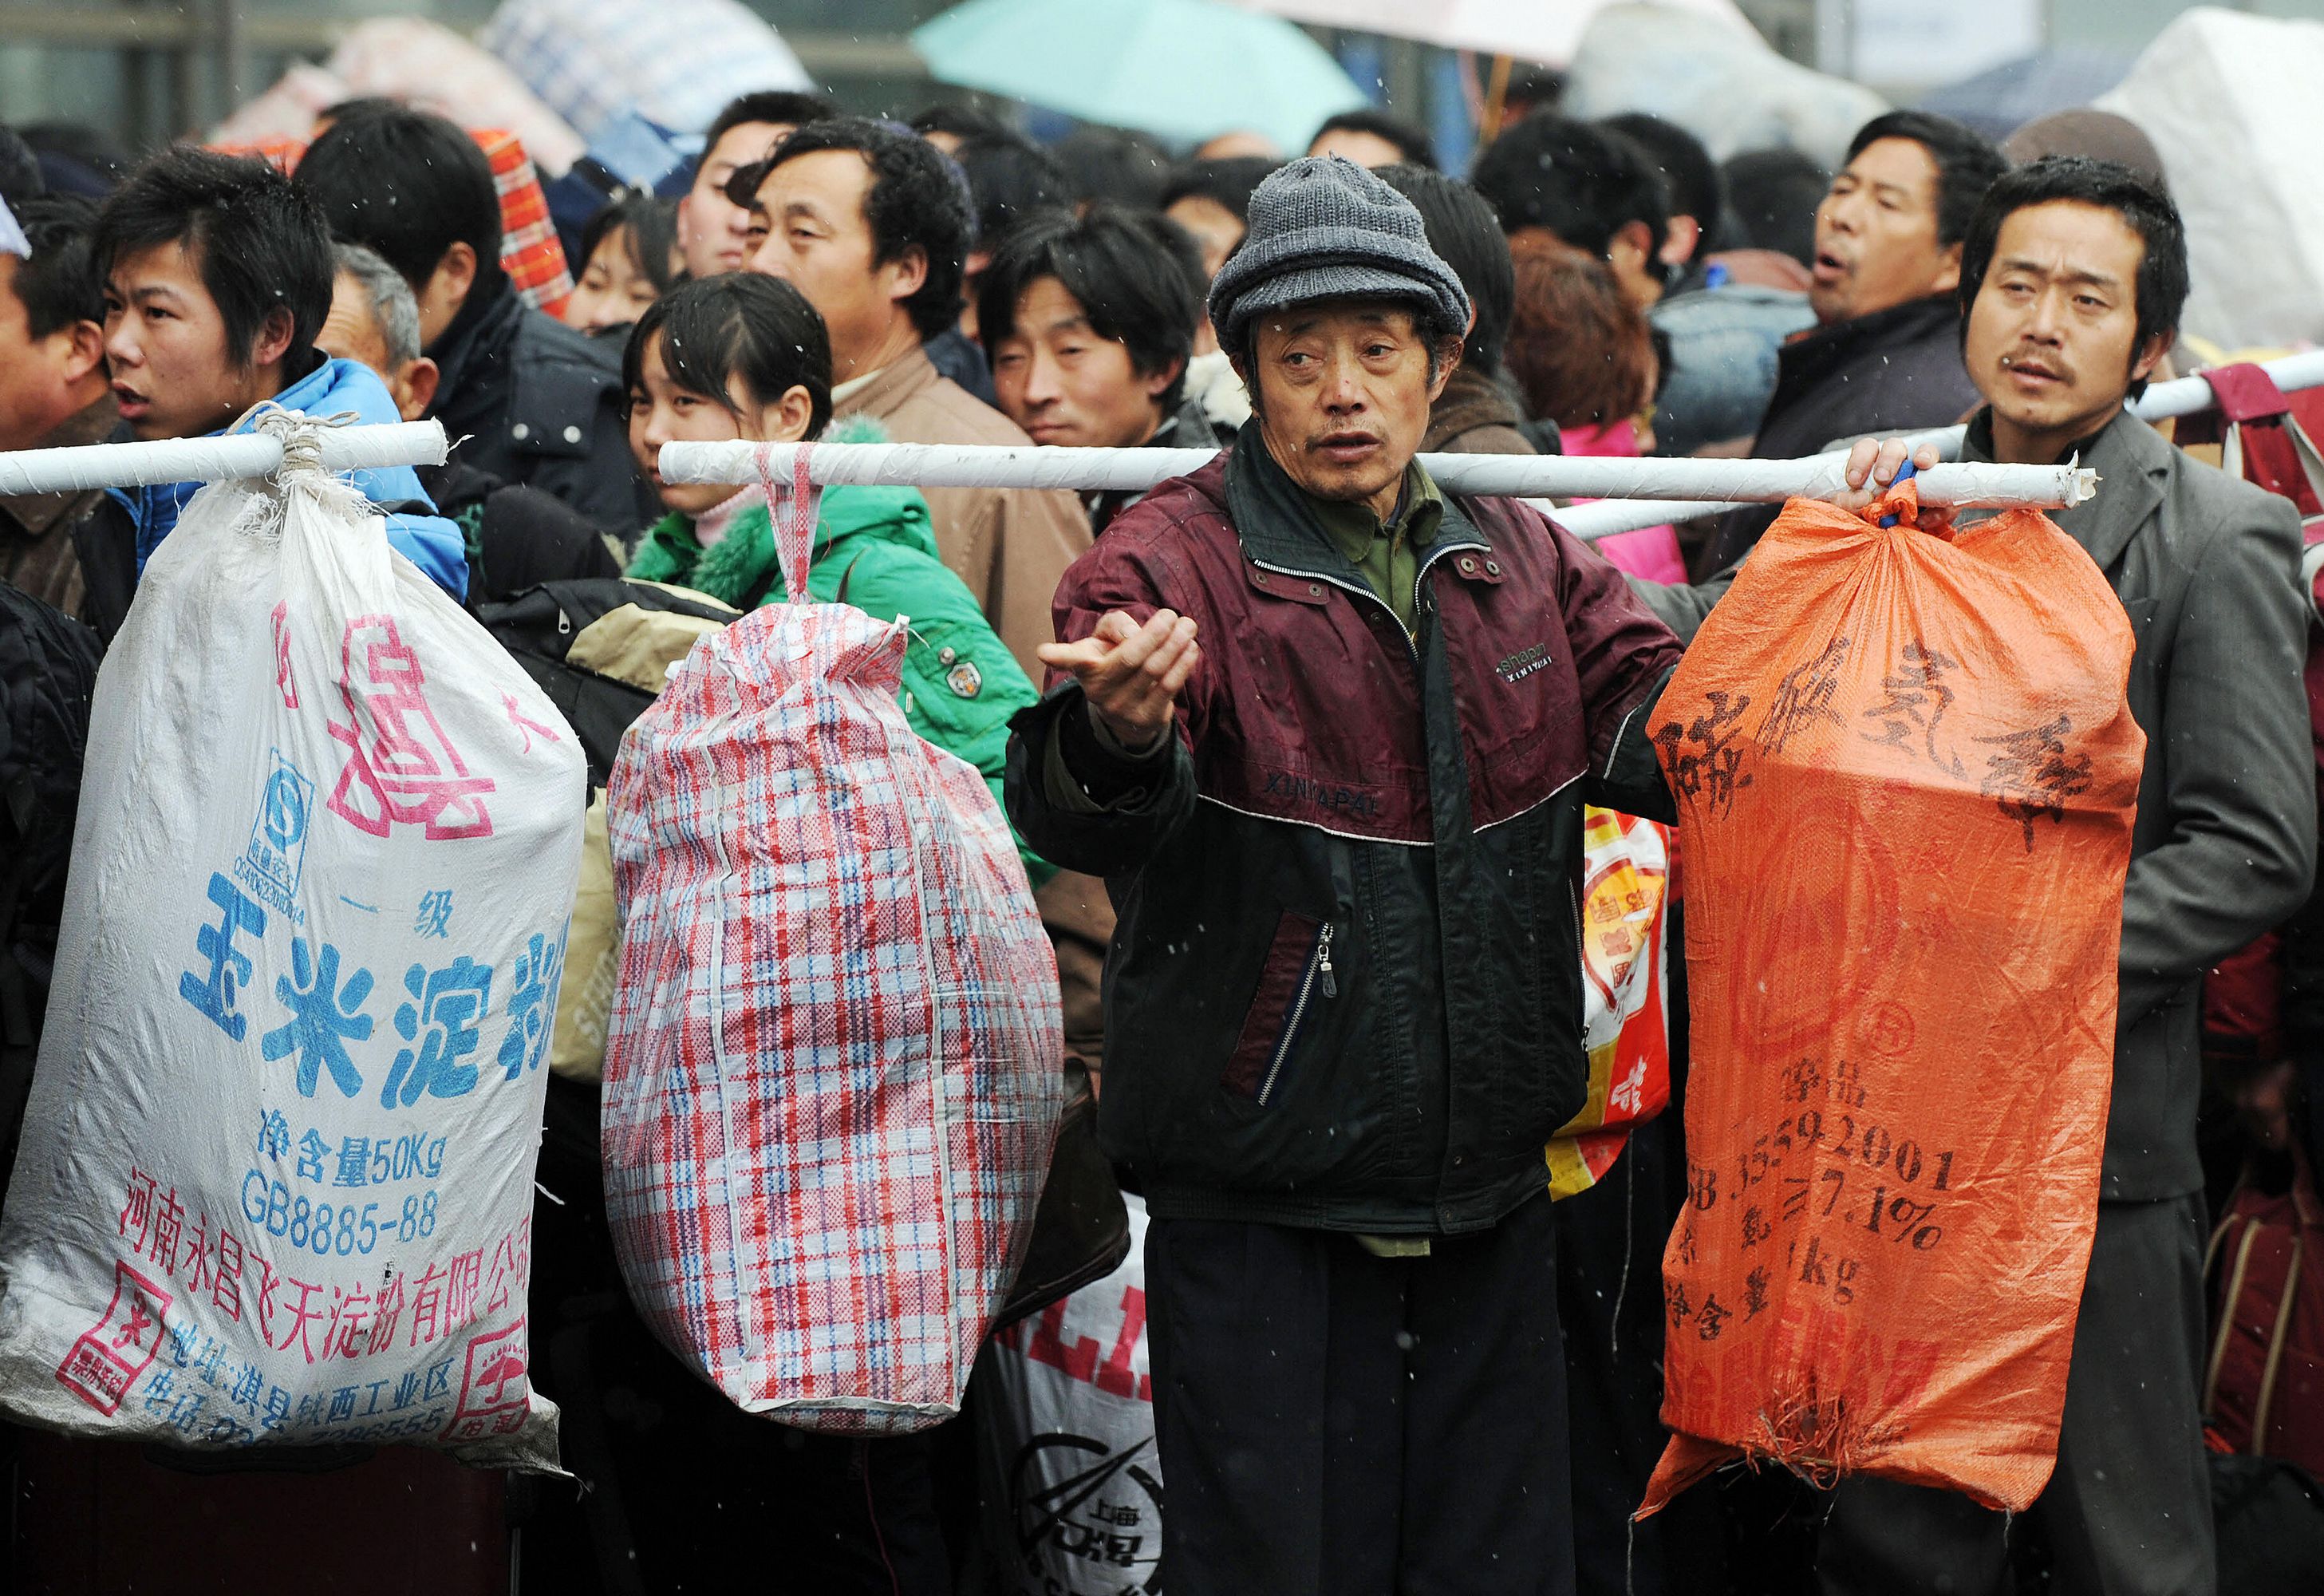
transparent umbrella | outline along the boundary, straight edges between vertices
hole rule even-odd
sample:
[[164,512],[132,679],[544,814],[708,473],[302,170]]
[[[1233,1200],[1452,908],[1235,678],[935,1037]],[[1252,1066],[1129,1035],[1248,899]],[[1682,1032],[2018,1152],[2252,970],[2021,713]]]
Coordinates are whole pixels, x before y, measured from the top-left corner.
[[1084,118],[1141,130],[1169,139],[1198,140],[1235,126],[1264,132],[1286,148],[1303,149],[1323,119],[1370,102],[1326,51],[1291,23],[1213,0],[970,0],[915,30],[911,41],[937,79],[1008,97]]

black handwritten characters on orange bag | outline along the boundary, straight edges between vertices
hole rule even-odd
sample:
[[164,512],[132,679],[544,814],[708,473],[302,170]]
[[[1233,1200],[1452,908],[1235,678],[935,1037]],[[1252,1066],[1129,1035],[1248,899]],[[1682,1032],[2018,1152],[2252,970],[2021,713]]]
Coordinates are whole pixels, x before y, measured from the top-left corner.
[[1674,1433],[1644,1510],[1738,1454],[1779,1462],[1822,1481],[1861,1471],[1947,1487],[1998,1508],[2028,1506],[2052,1471],[2067,1365],[2091,1234],[2111,1074],[2119,906],[2144,740],[2124,703],[2133,640],[2120,606],[2087,556],[2040,515],[2011,512],[1945,541],[1798,502],[1787,507],[1693,644],[1659,703],[1655,742],[1680,810],[1685,850],[1693,1062],[1687,1107],[1687,1199],[1664,1256],[1667,1424]]
[[2050,721],[2027,729],[1975,740],[1981,744],[1997,745],[1999,751],[1988,756],[1980,794],[1997,800],[2001,814],[2021,825],[2027,853],[2034,846],[2034,822],[2042,817],[2062,825],[2067,799],[2087,793],[2092,782],[2089,753],[2070,751],[2064,739],[2072,730],[2070,717],[2062,712]]
[[1738,774],[1745,754],[1738,746],[1741,718],[1751,704],[1749,696],[1713,693],[1708,696],[1706,710],[1690,722],[1670,721],[1655,731],[1653,740],[1663,752],[1663,761],[1673,792],[1686,800],[1702,794],[1715,812],[1723,813],[1731,805],[1738,787],[1749,785],[1750,776]]

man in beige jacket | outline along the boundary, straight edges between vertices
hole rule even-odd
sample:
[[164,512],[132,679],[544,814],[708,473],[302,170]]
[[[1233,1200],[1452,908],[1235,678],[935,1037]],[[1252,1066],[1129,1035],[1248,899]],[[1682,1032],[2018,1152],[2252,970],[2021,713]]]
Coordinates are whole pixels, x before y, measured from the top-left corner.
[[[916,136],[862,118],[836,118],[799,127],[763,162],[737,171],[729,196],[751,209],[753,250],[745,268],[789,280],[825,319],[833,350],[835,413],[868,415],[899,443],[1030,446],[1024,431],[935,370],[920,346],[955,324],[972,222],[965,183],[935,148]],[[1092,540],[1085,516],[1075,495],[1066,492],[932,487],[926,489],[942,557],[977,596],[996,631],[1037,682],[1042,671],[1035,650],[1051,639],[1049,604],[1060,576]]]
[[[933,146],[918,137],[862,118],[834,118],[798,128],[764,161],[736,172],[728,197],[751,210],[752,251],[745,268],[790,280],[824,317],[832,344],[835,415],[867,414],[897,442],[1031,446],[1026,432],[935,370],[920,346],[955,324],[972,223],[966,183]],[[1037,684],[1046,674],[1035,650],[1053,639],[1050,602],[1064,571],[1092,542],[1086,514],[1072,492],[930,487],[926,489],[942,558],[977,597],[993,628]],[[1095,1070],[1102,1056],[1102,1022],[1098,984],[1114,919],[1101,881],[1062,871],[1037,896],[1059,960],[1067,1052]]]

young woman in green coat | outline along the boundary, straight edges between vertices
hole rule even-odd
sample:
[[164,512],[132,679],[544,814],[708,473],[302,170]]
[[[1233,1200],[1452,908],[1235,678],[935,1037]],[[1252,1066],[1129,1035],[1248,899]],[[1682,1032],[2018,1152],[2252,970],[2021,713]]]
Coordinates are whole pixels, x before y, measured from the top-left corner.
[[[754,273],[731,273],[680,284],[648,309],[633,328],[624,356],[631,448],[669,513],[644,534],[626,575],[689,588],[743,609],[787,597],[763,489],[663,483],[658,471],[660,445],[678,440],[795,441],[822,437],[831,418],[830,361],[825,328],[811,304],[787,281]],[[940,561],[925,499],[912,487],[835,486],[824,490],[807,589],[820,602],[843,601],[881,619],[907,618],[909,632],[899,699],[910,726],[923,738],[975,766],[1001,799],[1010,717],[1037,694],[962,582]],[[832,441],[882,441],[876,424],[865,420]],[[1033,886],[1042,885],[1054,869],[1020,847]]]

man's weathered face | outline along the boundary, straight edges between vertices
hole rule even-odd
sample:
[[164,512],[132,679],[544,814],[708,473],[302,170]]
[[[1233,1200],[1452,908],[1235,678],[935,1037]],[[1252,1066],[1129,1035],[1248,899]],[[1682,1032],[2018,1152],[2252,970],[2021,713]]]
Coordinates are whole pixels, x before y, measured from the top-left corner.
[[798,289],[823,318],[830,337],[836,380],[845,381],[859,362],[891,340],[903,301],[924,281],[924,263],[915,251],[903,260],[876,263],[876,244],[864,206],[875,181],[870,161],[855,150],[814,151],[785,161],[767,173],[750,214],[752,251],[747,269],[787,280]]
[[1056,276],[1036,278],[1018,299],[1011,334],[994,344],[991,368],[1000,407],[1039,445],[1119,447],[1143,444],[1162,423],[1161,401],[1176,374],[1170,371],[1140,376],[1124,343],[1097,335],[1084,309]]
[[1872,314],[1925,297],[1951,291],[1959,283],[1960,245],[1938,244],[1939,172],[1935,161],[1917,140],[1885,137],[1869,143],[1834,180],[1815,217],[1815,255],[1809,301],[1820,323],[1827,325]]
[[435,392],[435,363],[423,356],[397,364],[392,359],[370,293],[360,279],[345,271],[335,274],[331,309],[315,339],[316,349],[328,356],[346,359],[367,367],[383,380],[404,420],[417,420],[424,415]]
[[751,249],[747,240],[748,211],[727,198],[726,186],[738,168],[761,161],[793,129],[788,125],[752,122],[732,126],[704,153],[688,192],[679,201],[676,233],[688,274],[697,279],[742,269]]
[[1405,469],[1416,451],[1450,365],[1436,362],[1410,308],[1399,302],[1367,300],[1301,306],[1259,317],[1245,380],[1251,388],[1263,438],[1271,456],[1300,486],[1323,500],[1365,503],[1383,517],[1395,508]]
[[2145,254],[2143,237],[2113,208],[2078,201],[2061,200],[2023,208],[2003,218],[1993,256],[1969,314],[1963,355],[1969,377],[1994,409],[1997,431],[2009,430],[2038,448],[2060,449],[2101,428],[2120,409],[2131,382],[2148,374],[2160,357],[2166,341],[2159,334],[2140,346],[2135,281]]

